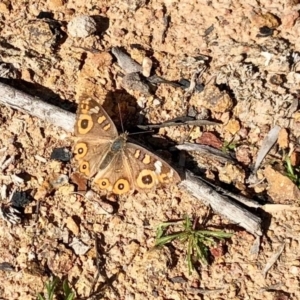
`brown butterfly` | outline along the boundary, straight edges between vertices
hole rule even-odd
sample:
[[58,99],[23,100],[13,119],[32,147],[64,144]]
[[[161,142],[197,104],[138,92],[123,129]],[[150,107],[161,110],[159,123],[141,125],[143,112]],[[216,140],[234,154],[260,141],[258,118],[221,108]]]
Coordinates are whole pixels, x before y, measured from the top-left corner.
[[149,191],[160,185],[165,185],[179,182],[180,178],[177,172],[168,164],[156,155],[136,144],[127,142],[127,138],[128,134],[126,132],[119,135],[113,122],[101,105],[97,103],[94,99],[86,98],[81,100],[79,105],[75,127],[75,134],[77,138],[74,150],[75,158],[78,164],[80,172],[89,178],[94,177],[93,182],[98,188],[117,194],[123,194],[133,190],[144,191]]

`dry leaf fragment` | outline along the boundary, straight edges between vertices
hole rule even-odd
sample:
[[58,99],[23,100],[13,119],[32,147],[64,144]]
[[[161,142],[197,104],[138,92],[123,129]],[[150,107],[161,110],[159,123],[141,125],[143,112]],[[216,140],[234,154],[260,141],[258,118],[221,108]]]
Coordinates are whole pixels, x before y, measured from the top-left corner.
[[89,246],[85,245],[82,241],[75,237],[74,237],[72,242],[68,245],[71,247],[72,247],[76,255],[84,255],[90,248]]
[[200,144],[207,145],[211,146],[217,149],[221,149],[223,145],[223,143],[214,133],[210,132],[204,132],[201,137],[196,140],[196,142]]
[[277,140],[278,139],[278,135],[281,128],[280,127],[280,126],[275,125],[277,126],[273,127],[263,141],[260,149],[257,156],[255,165],[252,173],[255,174],[257,171],[264,158],[273,146]]
[[87,190],[87,179],[83,177],[80,173],[76,172],[77,173],[73,173],[70,177],[71,181],[76,185],[77,185],[77,190],[79,193],[84,192]]
[[74,219],[72,218],[74,217],[68,217],[66,221],[66,226],[73,234],[77,236],[79,233],[79,228]]
[[283,251],[285,244],[283,244],[277,249],[276,253],[273,254],[267,263],[265,267],[262,272],[263,272],[263,276],[266,277],[266,275],[269,270],[275,263]]

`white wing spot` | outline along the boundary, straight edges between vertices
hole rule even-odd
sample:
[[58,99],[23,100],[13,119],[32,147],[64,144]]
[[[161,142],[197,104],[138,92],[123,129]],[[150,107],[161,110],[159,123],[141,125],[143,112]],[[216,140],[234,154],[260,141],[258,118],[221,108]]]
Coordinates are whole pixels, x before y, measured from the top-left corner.
[[156,161],[154,164],[155,168],[155,173],[157,174],[161,174],[162,168],[162,163],[160,161]]
[[100,110],[99,106],[96,106],[92,108],[88,111],[92,114],[94,114],[99,112]]

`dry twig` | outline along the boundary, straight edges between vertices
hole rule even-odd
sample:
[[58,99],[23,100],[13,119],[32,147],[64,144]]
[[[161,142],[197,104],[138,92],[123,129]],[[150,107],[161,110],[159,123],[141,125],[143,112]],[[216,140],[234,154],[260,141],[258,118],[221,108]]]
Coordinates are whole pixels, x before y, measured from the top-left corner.
[[[209,205],[214,209],[214,211],[226,217],[233,222],[237,223],[251,233],[257,236],[261,236],[261,219],[235,203],[234,202],[219,194],[211,187],[192,176],[191,173],[187,173],[186,179],[180,184],[181,187],[187,189],[190,194]],[[2,83],[0,83],[0,103],[29,114],[51,123],[64,129],[69,132],[73,132],[75,121],[75,115],[54,106],[48,104],[37,98],[28,95]]]
[[179,186],[186,189],[192,195],[197,199],[204,202],[207,205],[211,206],[214,211],[219,214],[224,216],[233,222],[237,224],[245,229],[249,232],[256,236],[262,236],[261,223],[261,219],[233,201],[228,198],[223,196],[218,193],[211,187],[207,185],[207,184],[196,178],[189,172],[186,172],[186,179],[181,182]]
[[34,116],[40,119],[62,128],[68,132],[72,132],[74,127],[75,121],[75,115],[69,112],[57,107],[42,101],[41,99],[31,96],[25,93],[5,84],[0,83],[0,101],[3,105],[8,106],[15,109],[27,114]]

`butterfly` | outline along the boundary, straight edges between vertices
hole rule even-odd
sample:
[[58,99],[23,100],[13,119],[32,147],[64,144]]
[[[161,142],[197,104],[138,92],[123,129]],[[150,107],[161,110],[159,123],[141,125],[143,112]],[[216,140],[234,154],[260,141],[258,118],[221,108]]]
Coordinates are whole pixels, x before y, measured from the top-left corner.
[[94,99],[86,97],[80,100],[75,125],[75,130],[76,142],[74,148],[74,157],[77,164],[79,172],[88,178],[93,178],[92,184],[101,189],[119,195],[127,193],[134,190],[141,191],[150,191],[161,185],[177,184],[180,180],[180,175],[167,163],[159,157],[148,150],[141,146],[127,141],[128,133],[123,133],[119,134],[114,123],[100,104]]

